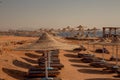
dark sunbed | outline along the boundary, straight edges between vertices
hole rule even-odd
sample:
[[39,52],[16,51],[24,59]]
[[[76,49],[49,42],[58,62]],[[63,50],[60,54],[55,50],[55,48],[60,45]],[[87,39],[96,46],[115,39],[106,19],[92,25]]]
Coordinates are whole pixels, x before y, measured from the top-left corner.
[[81,60],[82,62],[87,63],[96,62],[102,60],[100,58],[92,57],[83,57]]
[[[29,71],[27,75],[27,77],[45,77],[45,71]],[[55,77],[61,73],[58,71],[49,71],[48,69],[48,76],[51,77]]]
[[78,53],[78,57],[80,58],[87,57],[94,57],[94,55],[90,54]]
[[[35,68],[30,68],[29,71],[45,71],[45,68],[38,68],[40,67],[37,68],[33,67]],[[58,71],[60,69],[56,68],[53,68],[51,67],[47,69],[50,71]]]
[[110,72],[114,73],[117,72],[117,71],[120,67],[120,66],[116,66],[115,64],[107,63],[109,64],[105,65],[105,69],[102,70]]
[[114,76],[120,78],[120,67],[118,70],[117,68],[116,74],[117,72],[117,76]]
[[[116,61],[116,58],[112,57],[108,60],[111,61]],[[120,58],[117,60],[120,61]]]
[[104,68],[107,64],[108,63],[101,60],[99,61],[97,61],[90,63],[90,67],[91,66],[98,68]]
[[[64,65],[62,64],[50,64],[51,67],[60,69],[64,67]],[[39,64],[40,69],[41,68],[45,67],[45,64]]]
[[104,49],[104,53],[109,54],[110,52],[105,48],[101,49],[96,49],[95,52],[99,53],[103,53],[103,49]]
[[54,77],[50,77],[47,79],[45,77],[39,78],[40,77],[36,78],[27,78],[23,80],[62,80],[61,78]]
[[[51,58],[51,62],[60,63],[60,59],[56,58]],[[38,58],[38,63],[44,62],[43,63],[45,62],[45,58],[40,58],[39,60]]]

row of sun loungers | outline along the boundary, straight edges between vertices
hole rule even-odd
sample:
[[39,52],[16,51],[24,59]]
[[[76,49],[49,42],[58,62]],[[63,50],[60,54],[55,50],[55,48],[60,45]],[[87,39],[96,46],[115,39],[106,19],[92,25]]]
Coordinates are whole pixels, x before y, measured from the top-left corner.
[[[50,58],[51,56],[50,67],[47,67],[48,75],[48,77],[53,77],[49,79],[46,80],[62,80],[60,78],[56,78],[60,73],[60,71],[58,71],[64,67],[64,65],[60,63],[59,55],[59,51],[57,50],[55,50],[51,52],[51,54]],[[44,54],[41,54],[43,55],[39,57],[38,62],[38,66],[33,67],[35,68],[30,68],[27,75],[29,78],[41,78],[45,79],[42,77],[45,77],[45,60],[46,58]]]
[[[94,55],[87,53],[89,54],[80,53],[79,51],[78,56],[78,58],[80,58],[82,62],[87,63],[89,63],[89,65],[94,67],[97,68],[103,68],[103,71],[107,71],[111,73],[117,73],[118,75],[116,76],[120,77],[120,66],[119,66],[115,64],[110,63],[104,59],[96,57]],[[114,62],[116,59],[117,58],[114,58]]]

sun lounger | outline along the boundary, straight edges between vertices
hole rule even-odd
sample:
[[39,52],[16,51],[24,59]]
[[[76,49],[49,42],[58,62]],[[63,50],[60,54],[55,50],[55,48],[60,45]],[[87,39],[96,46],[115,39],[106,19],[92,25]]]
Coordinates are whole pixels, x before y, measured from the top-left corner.
[[116,66],[115,64],[111,64],[109,63],[105,65],[105,69],[102,70],[105,71],[106,71],[114,73],[117,72],[117,71],[120,67],[120,66]]
[[27,78],[23,80],[62,80],[61,78],[54,77],[50,77],[47,79],[45,77],[39,78],[40,77],[36,78]]
[[[51,60],[50,62],[51,64],[55,63],[56,64],[60,64],[60,61],[53,61]],[[44,64],[46,62],[40,61],[39,60],[38,64]]]
[[91,63],[90,62],[90,66],[92,66],[98,68],[104,68],[107,64],[107,62],[100,61],[96,61]]
[[78,57],[80,58],[87,57],[94,57],[94,55],[90,54],[78,53]]
[[[116,61],[116,59],[117,58],[111,57],[109,61]],[[117,60],[120,61],[120,59]]]
[[[30,68],[29,71],[45,71],[45,68],[37,68],[33,67],[35,68]],[[60,69],[56,68],[53,68],[51,67],[47,69],[50,71],[58,71]]]
[[79,52],[83,50],[84,51],[87,49],[84,47],[82,48],[76,48],[72,50],[78,52]]
[[[27,77],[45,77],[45,71],[29,71],[27,75]],[[51,77],[55,77],[61,73],[58,71],[49,71],[48,69],[48,76]]]
[[[56,59],[60,59],[56,57],[51,57],[51,60]],[[47,57],[41,57],[37,60],[41,59],[45,59]]]
[[100,58],[92,57],[85,57],[80,60],[85,63],[89,63],[98,61],[102,60]]
[[[50,64],[51,67],[60,69],[64,67],[64,65],[62,64]],[[45,64],[39,64],[40,69],[41,68],[45,67]]]
[[117,72],[117,76],[115,76],[120,78],[120,67],[118,70],[117,68],[116,74]]
[[[56,58],[51,58],[51,62],[56,63],[60,63],[60,59]],[[38,63],[42,63],[43,62],[44,63],[45,62],[45,58],[40,58],[39,60],[38,58]]]
[[[103,49],[96,49],[95,52],[99,53],[103,53]],[[105,47],[104,49],[104,53],[110,54],[108,53],[110,53]]]

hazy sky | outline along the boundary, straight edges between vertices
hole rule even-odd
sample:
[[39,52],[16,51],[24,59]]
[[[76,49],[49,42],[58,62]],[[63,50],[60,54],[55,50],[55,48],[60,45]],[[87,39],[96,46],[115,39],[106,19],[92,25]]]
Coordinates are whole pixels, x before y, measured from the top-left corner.
[[11,29],[22,28],[31,28],[50,27],[55,27],[53,28],[61,27],[65,27],[69,25],[69,26],[74,27],[80,25],[80,24],[85,26],[92,27],[96,27],[94,26],[101,28],[99,27],[110,26],[120,26],[120,0],[0,0],[1,1],[0,4],[0,29],[13,28]]

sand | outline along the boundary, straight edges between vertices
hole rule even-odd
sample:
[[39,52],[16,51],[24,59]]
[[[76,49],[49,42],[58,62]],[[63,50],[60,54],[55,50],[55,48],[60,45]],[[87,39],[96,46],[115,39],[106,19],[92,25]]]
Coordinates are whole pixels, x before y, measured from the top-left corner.
[[[19,46],[22,46],[28,44],[39,38],[28,37],[24,37],[6,36],[0,36],[0,49],[1,47],[0,56],[0,80],[24,80],[24,75],[26,75],[28,68],[33,67],[35,65],[37,65],[37,58],[42,55],[37,53],[36,53],[32,51],[14,51],[13,49]],[[115,73],[113,74],[105,72],[102,71],[103,68],[94,68],[88,65],[90,64],[86,63],[82,63],[80,60],[80,58],[77,58],[77,53],[69,51],[66,51],[60,50],[60,57],[59,55],[62,65],[63,63],[64,67],[60,72],[61,72],[60,75],[57,76],[63,79],[61,80],[120,80],[119,78],[115,78],[112,76],[116,75]],[[80,41],[72,40],[73,41],[68,41],[68,43],[77,44],[81,44],[81,42]],[[111,54],[105,54],[105,58],[108,59],[110,58]],[[112,54],[112,51],[111,46],[107,46],[107,48]],[[96,56],[101,57],[101,54],[96,53]],[[93,48],[94,47],[90,46],[89,48],[92,52]],[[101,48],[101,46],[96,46],[96,48]],[[18,42],[22,42],[22,44],[20,43]],[[86,47],[88,46],[86,45],[85,45]]]

